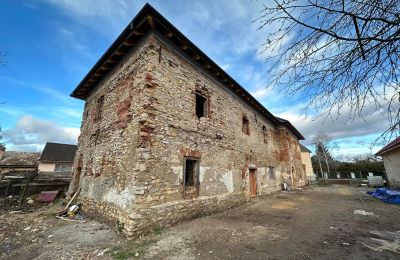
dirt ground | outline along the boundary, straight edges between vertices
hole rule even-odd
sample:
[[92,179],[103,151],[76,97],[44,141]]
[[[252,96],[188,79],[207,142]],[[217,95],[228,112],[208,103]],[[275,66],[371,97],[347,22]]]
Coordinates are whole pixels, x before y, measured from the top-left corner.
[[54,213],[62,208],[60,204],[44,206],[23,214],[0,208],[0,259],[125,259],[134,258],[157,259],[400,259],[400,206],[385,204],[366,195],[367,188],[353,188],[345,186],[317,186],[299,191],[281,192],[265,197],[255,199],[244,205],[222,213],[187,221],[166,229],[155,229],[152,234],[130,241],[117,234],[117,228],[92,220],[82,223],[71,222],[54,218]]

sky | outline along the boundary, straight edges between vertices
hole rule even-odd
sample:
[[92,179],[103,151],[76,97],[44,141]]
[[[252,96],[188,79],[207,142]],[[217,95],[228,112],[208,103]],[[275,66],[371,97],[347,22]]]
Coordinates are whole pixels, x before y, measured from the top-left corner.
[[[68,96],[95,63],[144,5],[147,1],[129,0],[39,0],[12,0],[0,2],[0,51],[6,54],[7,63],[5,67],[0,66],[0,125],[7,150],[26,151],[41,151],[46,142],[76,143],[80,130],[84,102]],[[371,143],[387,128],[387,116],[373,106],[367,104],[361,116],[355,120],[347,120],[351,110],[344,107],[339,118],[318,117],[320,111],[312,111],[307,117],[300,112],[307,100],[300,95],[288,97],[278,90],[265,88],[268,78],[266,67],[268,63],[262,50],[267,28],[259,31],[256,20],[259,16],[265,1],[247,0],[192,1],[178,0],[163,0],[159,1],[148,1],[156,9],[275,115],[289,120],[307,139],[301,142],[310,148],[313,137],[320,134],[325,134],[331,137],[337,148],[333,153],[338,160],[350,160],[353,155],[379,151],[380,146],[370,147]]]

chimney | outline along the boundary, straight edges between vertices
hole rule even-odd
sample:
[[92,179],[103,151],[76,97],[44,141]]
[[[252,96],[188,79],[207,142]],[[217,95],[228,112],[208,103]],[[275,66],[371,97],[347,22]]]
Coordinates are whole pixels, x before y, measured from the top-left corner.
[[2,144],[0,144],[0,161],[3,157],[6,149],[5,146]]

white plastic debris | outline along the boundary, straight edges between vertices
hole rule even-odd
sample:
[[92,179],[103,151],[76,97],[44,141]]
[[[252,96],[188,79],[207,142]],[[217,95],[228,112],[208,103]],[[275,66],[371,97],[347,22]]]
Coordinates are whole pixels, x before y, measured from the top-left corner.
[[372,212],[368,212],[364,210],[354,210],[354,214],[364,215],[365,216],[370,216],[375,214]]

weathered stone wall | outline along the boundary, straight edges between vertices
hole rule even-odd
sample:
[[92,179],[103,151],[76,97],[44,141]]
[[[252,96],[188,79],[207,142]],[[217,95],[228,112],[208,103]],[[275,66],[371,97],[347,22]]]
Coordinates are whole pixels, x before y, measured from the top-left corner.
[[[81,189],[79,197],[89,214],[97,214],[111,221],[126,221],[128,214],[135,205],[136,194],[141,194],[144,190],[136,182],[136,177],[145,166],[139,163],[141,158],[146,156],[146,147],[142,147],[138,129],[143,121],[148,100],[148,96],[145,83],[146,73],[149,69],[149,57],[153,56],[154,49],[151,45],[142,43],[127,56],[97,87],[91,94],[86,101],[81,129],[81,134],[78,140],[78,149],[75,157],[73,169],[74,174],[70,184],[70,194],[79,188]],[[102,113],[99,120],[98,116],[98,100],[103,97]]]
[[[124,230],[129,235],[137,234],[156,225],[167,225],[183,219],[219,211],[243,203],[249,196],[249,168],[256,168],[257,194],[262,195],[280,190],[283,180],[296,187],[304,185],[305,177],[302,171],[298,139],[283,127],[277,128],[227,89],[159,38],[151,34],[111,73],[103,80],[91,94],[86,103],[77,153],[74,164],[74,176],[70,186],[70,193],[81,187],[80,199],[87,213],[98,215],[110,221],[118,221],[124,224]],[[189,197],[183,186],[183,163],[185,155],[200,159],[200,172],[198,190]],[[208,117],[198,119],[195,113],[195,91],[199,91],[208,98]],[[242,132],[242,116],[248,117],[250,125],[250,135]],[[104,96],[103,112],[100,119],[96,118],[98,100]],[[269,176],[268,169],[269,165],[275,168],[275,179]],[[262,126],[266,127],[266,136]]]
[[[173,194],[167,200],[182,199],[182,188],[183,156],[200,157],[200,179],[199,196],[208,196],[236,192],[249,192],[248,178],[250,165],[257,166],[257,182],[259,195],[272,192],[281,189],[282,181],[292,176],[294,186],[304,185],[305,179],[301,163],[299,141],[285,128],[276,128],[229,90],[214,80],[205,72],[190,63],[187,59],[158,38],[155,38],[156,46],[162,50],[151,60],[154,65],[149,73],[155,86],[153,96],[159,101],[156,108],[157,116],[153,135],[156,139],[151,148],[152,153],[147,162],[150,168],[149,172],[155,173],[164,172],[156,177],[160,180],[159,191],[160,197],[164,198],[171,186],[176,187]],[[209,98],[208,117],[198,119],[195,114],[195,91],[199,91]],[[242,132],[242,118],[244,114],[250,120],[250,136]],[[275,169],[276,178],[272,179],[268,177],[267,168],[272,165]],[[264,143],[263,126],[267,128],[267,139]]]

